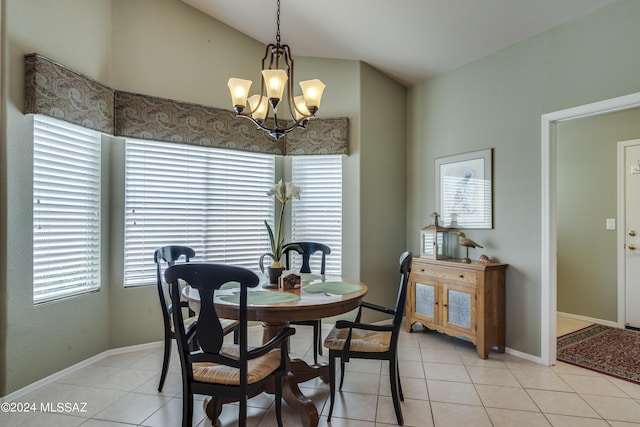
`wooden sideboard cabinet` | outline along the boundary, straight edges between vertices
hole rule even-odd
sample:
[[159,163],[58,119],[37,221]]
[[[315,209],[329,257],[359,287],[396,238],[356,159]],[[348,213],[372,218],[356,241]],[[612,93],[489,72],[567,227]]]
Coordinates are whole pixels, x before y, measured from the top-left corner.
[[453,336],[468,338],[475,345],[480,358],[486,359],[490,349],[496,346],[502,354],[505,350],[505,288],[507,264],[492,263],[482,264],[475,262],[465,263],[457,259],[438,260],[414,257],[410,277],[406,305],[406,328],[409,333],[413,324],[419,322],[427,328]]

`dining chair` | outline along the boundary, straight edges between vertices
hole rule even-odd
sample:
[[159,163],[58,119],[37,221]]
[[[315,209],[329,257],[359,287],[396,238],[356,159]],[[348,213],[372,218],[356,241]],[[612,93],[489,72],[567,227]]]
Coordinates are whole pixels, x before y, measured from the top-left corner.
[[[324,345],[329,351],[330,391],[330,405],[327,422],[330,422],[334,406],[336,381],[335,372],[335,359],[340,357],[341,367],[341,375],[339,388],[342,389],[345,373],[345,365],[351,358],[385,360],[389,361],[389,374],[392,398],[398,424],[403,425],[403,416],[400,401],[404,401],[400,380],[397,351],[398,341],[405,305],[412,258],[412,252],[404,252],[400,258],[400,269],[401,277],[395,309],[386,308],[372,303],[362,302],[354,322],[340,319],[324,341]],[[361,323],[362,308],[375,310],[392,316],[391,322],[387,324],[369,324]]]
[[[324,244],[316,242],[292,242],[284,246],[283,251],[285,255],[285,266],[288,271],[291,267],[291,252],[295,252],[301,255],[302,260],[302,264],[300,269],[300,273],[312,273],[310,265],[310,257],[319,251],[321,254],[321,261],[320,274],[324,275],[326,266],[326,256],[331,253],[330,247]],[[322,355],[322,330],[321,319],[313,319],[315,320],[290,322],[295,325],[313,326],[313,339],[314,363],[318,364],[318,355]]]
[[[170,295],[167,294],[162,276],[162,263],[165,262],[168,266],[172,266],[182,258],[184,262],[188,262],[195,257],[195,252],[192,248],[185,246],[172,245],[159,248],[154,252],[154,260],[156,264],[157,287],[160,303],[164,326],[164,348],[163,363],[158,390],[161,393],[166,378],[170,361],[172,340],[175,339],[175,334],[172,317],[173,307],[179,307],[172,304]],[[223,323],[225,333],[235,332],[238,322],[234,320],[224,319]],[[189,308],[189,316],[184,320],[186,329],[189,330],[192,323],[196,322],[198,317]],[[187,301],[180,301],[179,308],[189,307]]]
[[[260,280],[255,273],[243,267],[220,264],[185,263],[172,266],[165,271],[165,279],[171,285],[173,305],[177,305],[180,301],[179,280],[183,280],[198,291],[201,305],[198,322],[194,324],[195,337],[201,349],[195,351],[190,351],[188,340],[189,332],[185,327],[182,310],[173,310],[173,319],[176,326],[176,337],[181,366],[183,390],[182,398],[183,404],[182,427],[192,426],[194,394],[210,395],[212,399],[213,421],[217,419],[219,398],[226,398],[239,401],[239,411],[238,426],[244,427],[246,423],[248,398],[260,393],[264,388],[266,382],[273,378],[275,385],[275,407],[278,426],[282,426],[281,411],[282,387],[282,377],[289,374],[290,366],[288,347],[288,337],[296,333],[294,329],[286,327],[276,336],[260,347],[249,349],[247,341],[247,288],[257,286]],[[214,292],[227,282],[237,282],[239,286],[239,319],[238,332],[239,340],[237,344],[224,344],[224,329],[217,315],[214,304]]]

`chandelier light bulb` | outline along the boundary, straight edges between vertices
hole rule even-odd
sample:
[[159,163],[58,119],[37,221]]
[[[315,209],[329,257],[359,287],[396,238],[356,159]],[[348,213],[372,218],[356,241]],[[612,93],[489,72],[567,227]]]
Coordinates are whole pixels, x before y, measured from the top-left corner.
[[272,70],[262,70],[262,72],[267,92],[267,98],[281,100],[283,95],[284,90],[288,79],[287,73],[281,69],[276,69]]
[[309,111],[313,114],[319,109],[322,96],[324,90],[326,86],[318,79],[309,80],[300,82],[299,84],[302,90],[306,105]]
[[237,108],[239,106],[241,111],[246,105],[248,93],[252,82],[251,80],[247,80],[235,78],[230,78],[228,81],[228,86],[231,94],[233,106]]
[[259,95],[252,95],[248,100],[251,112],[252,110],[252,116],[253,118],[260,121],[264,121],[267,115],[268,111],[268,101],[266,97],[262,97]]
[[304,96],[300,95],[302,96],[297,96],[294,98],[295,108],[295,115],[296,121],[299,121],[305,117],[307,117],[311,115],[306,105],[304,98]]

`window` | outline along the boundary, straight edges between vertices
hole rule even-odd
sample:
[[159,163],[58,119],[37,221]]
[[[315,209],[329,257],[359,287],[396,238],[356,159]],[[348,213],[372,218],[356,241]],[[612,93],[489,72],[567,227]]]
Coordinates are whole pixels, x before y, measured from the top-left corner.
[[35,115],[34,120],[33,211],[33,261],[34,303],[41,303],[100,289],[100,197],[101,135],[97,132],[47,117]]
[[[300,200],[293,199],[292,216],[292,241],[314,241],[323,243],[331,247],[331,252],[326,261],[326,274],[341,274],[342,228],[342,155],[328,155],[326,156],[309,156],[293,157],[292,162],[292,179],[295,184],[301,187],[302,191]],[[320,256],[310,258],[312,271],[320,271]],[[300,257],[295,257],[298,262]]]
[[135,286],[155,283],[154,251],[159,247],[173,244],[191,246],[196,252],[196,262],[222,262],[246,267],[258,272],[258,261],[261,254],[269,251],[269,243],[264,224],[265,219],[274,217],[274,198],[265,195],[273,185],[275,174],[274,156],[190,145],[126,139],[125,153],[125,221],[124,276],[125,286]]

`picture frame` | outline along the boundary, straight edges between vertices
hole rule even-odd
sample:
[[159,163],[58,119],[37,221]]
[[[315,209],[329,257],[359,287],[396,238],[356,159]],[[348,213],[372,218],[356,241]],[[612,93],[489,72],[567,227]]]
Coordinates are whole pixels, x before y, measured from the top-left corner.
[[482,150],[444,157],[435,159],[436,189],[436,204],[440,218],[441,225],[452,228],[465,229],[493,229],[493,148]]

